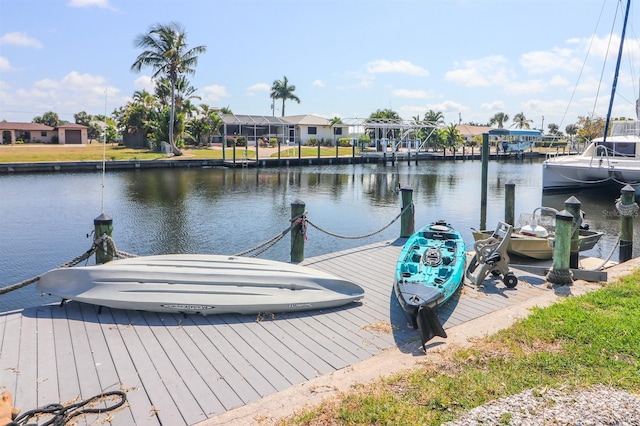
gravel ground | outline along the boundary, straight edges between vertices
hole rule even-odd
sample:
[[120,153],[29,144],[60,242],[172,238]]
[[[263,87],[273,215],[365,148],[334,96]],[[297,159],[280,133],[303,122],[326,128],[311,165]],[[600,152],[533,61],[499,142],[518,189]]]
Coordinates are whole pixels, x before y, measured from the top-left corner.
[[567,393],[557,389],[537,390],[528,390],[516,395],[499,399],[485,405],[472,409],[463,418],[444,424],[448,426],[511,425],[525,426],[544,425],[569,425],[592,426],[608,425],[631,426],[640,426],[640,397],[628,392],[606,387],[593,387],[595,388],[577,390]]

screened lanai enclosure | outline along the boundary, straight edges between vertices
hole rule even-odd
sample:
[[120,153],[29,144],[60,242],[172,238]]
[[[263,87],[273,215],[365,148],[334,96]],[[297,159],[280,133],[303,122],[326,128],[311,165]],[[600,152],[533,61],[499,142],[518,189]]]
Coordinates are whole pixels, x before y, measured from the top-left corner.
[[[433,147],[435,130],[441,128],[442,124],[433,122],[396,119],[341,119],[339,124],[331,124],[329,120],[315,117],[326,122],[322,127],[326,129],[334,127],[333,138],[329,143],[336,148],[335,155],[339,155],[338,142],[347,139],[349,145],[352,149],[352,155],[370,153],[417,153]],[[284,150],[296,150],[295,156],[300,156],[303,146],[308,144],[309,136],[321,131],[317,124],[305,124],[291,120],[284,117],[226,114],[220,114],[223,123],[221,131],[224,143],[227,148],[233,148],[232,154],[234,163],[238,158],[250,160],[259,158],[259,149],[276,148],[278,159]],[[317,143],[318,153],[320,157],[320,145]]]
[[233,139],[240,137],[245,137],[248,146],[254,146],[266,140],[277,139],[278,143],[288,145],[290,141],[295,141],[295,126],[283,118],[272,116],[238,115],[232,114],[221,114],[219,115],[223,122],[223,132],[224,140]]

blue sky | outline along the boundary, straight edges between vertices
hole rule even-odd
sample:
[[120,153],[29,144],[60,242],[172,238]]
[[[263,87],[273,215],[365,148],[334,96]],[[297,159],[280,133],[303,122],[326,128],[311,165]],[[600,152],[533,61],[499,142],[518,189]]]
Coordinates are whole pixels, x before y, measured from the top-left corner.
[[[129,69],[139,53],[133,39],[156,23],[178,22],[187,30],[189,46],[205,45],[208,52],[201,56],[192,83],[201,98],[197,103],[229,107],[237,114],[272,115],[269,90],[274,80],[287,76],[302,103],[286,102],[286,115],[314,114],[326,117],[365,118],[378,109],[391,108],[407,120],[431,110],[443,112],[447,124],[460,121],[486,123],[497,111],[513,116],[522,111],[536,129],[554,122],[563,129],[582,115],[605,115],[611,86],[614,60],[602,71],[610,32],[619,33],[621,19],[613,26],[617,0],[195,0],[0,0],[0,120],[27,121],[50,110],[73,122],[73,114],[82,111],[99,114],[107,113],[127,102],[135,90],[151,89],[151,68],[136,74]],[[635,117],[634,104],[638,91],[639,36],[634,25],[640,22],[637,12],[628,27],[627,43],[636,67],[631,68],[627,58],[621,68],[614,116]],[[608,55],[614,57],[620,40],[616,34]],[[282,114],[277,102],[276,116]]]

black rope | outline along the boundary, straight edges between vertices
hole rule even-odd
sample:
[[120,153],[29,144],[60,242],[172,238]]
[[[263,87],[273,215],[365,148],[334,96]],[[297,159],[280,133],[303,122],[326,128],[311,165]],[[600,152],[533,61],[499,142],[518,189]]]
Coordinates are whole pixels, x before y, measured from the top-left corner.
[[[65,425],[73,418],[80,415],[91,414],[99,414],[114,410],[125,404],[126,400],[126,394],[122,391],[112,391],[99,394],[83,401],[73,404],[66,405],[58,404],[51,404],[32,410],[26,412],[20,415],[13,420],[14,424],[20,426],[26,425],[29,420],[34,417],[52,416],[52,418],[39,426],[60,426]],[[86,406],[110,397],[117,397],[121,398],[112,405],[102,408],[92,408]]]

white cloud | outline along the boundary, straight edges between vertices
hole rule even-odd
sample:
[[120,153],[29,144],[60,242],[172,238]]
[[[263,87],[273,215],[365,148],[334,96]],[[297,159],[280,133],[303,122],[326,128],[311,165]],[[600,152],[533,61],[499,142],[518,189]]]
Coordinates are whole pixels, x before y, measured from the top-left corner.
[[11,65],[8,59],[0,56],[0,71],[3,72],[13,71],[15,70]]
[[0,37],[0,44],[5,45],[21,46],[26,47],[41,48],[43,47],[42,43],[38,40],[30,37],[25,33],[17,32],[10,32],[12,33],[7,33]]
[[405,98],[422,99],[426,99],[430,97],[429,93],[423,90],[397,89],[392,91],[393,95],[398,97]]
[[397,109],[398,114],[405,119],[410,119],[415,116],[423,117],[426,110],[424,106],[408,105],[403,105]]
[[455,113],[456,117],[455,122],[457,122],[457,114],[461,112],[469,110],[469,108],[460,103],[455,101],[445,100],[446,101],[426,105],[426,110],[430,110],[442,112],[444,116],[447,121],[454,121],[447,118]]
[[503,101],[492,101],[494,102],[486,103],[482,103],[480,107],[484,110],[487,111],[494,112],[501,111],[505,109],[505,105]]
[[323,81],[319,79],[317,79],[312,82],[313,87],[314,86],[319,87],[324,87],[324,85],[325,85]]
[[366,69],[368,73],[399,73],[422,76],[426,76],[429,75],[429,71],[408,61],[404,60],[395,61],[381,60],[375,60],[366,64]]
[[511,95],[515,95],[537,93],[541,93],[546,89],[547,85],[543,80],[528,80],[520,82],[505,82],[503,89]]
[[582,61],[574,57],[575,51],[568,49],[555,48],[549,51],[535,51],[522,54],[520,58],[520,65],[532,74],[540,74],[557,71],[562,71],[575,72],[580,69],[582,65]]
[[67,4],[72,7],[84,8],[93,7],[98,7],[112,10],[116,10],[114,7],[110,5],[109,0],[70,0]]
[[230,96],[225,86],[217,85],[211,85],[200,89],[199,93],[202,99],[203,103],[212,104],[218,102],[224,98],[229,98]]
[[142,75],[134,81],[134,87],[135,87],[139,90],[145,90],[148,92],[153,93],[153,92],[155,88],[155,81],[151,76],[147,75]]
[[369,88],[373,84],[374,78],[371,74],[364,73],[356,71],[349,71],[344,73],[344,78],[347,80],[354,80],[357,82],[354,84],[348,84],[338,88],[342,90],[359,89],[364,89]]
[[[34,116],[49,111],[56,111],[62,119],[72,121],[75,113],[85,110],[91,114],[103,114],[105,109],[105,99],[107,103],[107,114],[110,114],[114,107],[124,105],[127,100],[120,95],[120,90],[113,86],[109,86],[105,77],[99,75],[85,74],[73,71],[59,80],[49,79],[38,80],[29,88],[7,89],[1,93],[0,103],[7,107],[14,107],[26,111],[32,111]],[[22,118],[15,121],[30,121],[30,118]]]
[[569,81],[566,77],[559,75],[553,75],[549,80],[549,86],[558,87],[565,87],[569,85]]
[[504,56],[498,55],[490,56],[475,60],[470,60],[454,64],[456,68],[452,71],[448,71],[445,75],[445,79],[465,87],[480,87],[499,86],[510,80],[509,62]]
[[256,92],[269,92],[271,89],[271,85],[270,85],[266,83],[257,83],[253,85],[248,87],[247,88],[247,95],[250,96],[255,96]]

